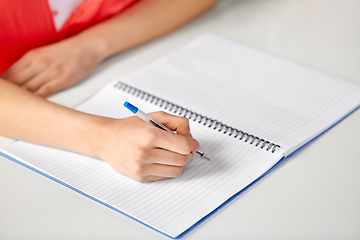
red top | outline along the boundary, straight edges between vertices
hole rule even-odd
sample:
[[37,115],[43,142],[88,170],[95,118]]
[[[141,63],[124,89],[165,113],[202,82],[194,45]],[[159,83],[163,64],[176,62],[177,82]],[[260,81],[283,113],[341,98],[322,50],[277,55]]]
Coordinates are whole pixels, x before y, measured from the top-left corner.
[[84,0],[70,15],[64,23],[59,31],[55,29],[53,14],[57,12],[52,12],[47,0],[0,0],[0,74],[8,68],[19,59],[28,51],[34,48],[57,42],[65,38],[70,37],[86,29],[119,13],[132,5],[136,0]]

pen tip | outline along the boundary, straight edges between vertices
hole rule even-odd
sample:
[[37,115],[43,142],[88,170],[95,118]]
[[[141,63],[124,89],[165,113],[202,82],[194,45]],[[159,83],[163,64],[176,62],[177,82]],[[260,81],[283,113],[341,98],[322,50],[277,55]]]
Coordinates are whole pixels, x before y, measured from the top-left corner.
[[198,150],[196,153],[200,155],[200,157],[205,159],[209,161],[210,161],[210,157],[209,159],[202,151]]
[[206,155],[203,155],[202,157],[209,161],[210,161],[210,157],[209,159]]

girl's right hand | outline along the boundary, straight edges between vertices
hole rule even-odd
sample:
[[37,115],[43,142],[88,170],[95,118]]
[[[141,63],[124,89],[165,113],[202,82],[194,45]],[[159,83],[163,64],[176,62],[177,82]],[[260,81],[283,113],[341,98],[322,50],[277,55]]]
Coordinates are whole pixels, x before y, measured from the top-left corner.
[[136,116],[118,120],[112,120],[106,124],[107,131],[105,137],[107,139],[104,143],[99,157],[109,163],[111,167],[120,173],[141,182],[154,181],[177,177],[181,175],[184,167],[193,157],[192,152],[196,152],[199,148],[199,143],[190,135],[189,121],[185,118],[172,115],[162,112],[156,112],[148,114],[153,118],[162,123],[172,130],[177,132],[177,134],[170,133],[150,125]]

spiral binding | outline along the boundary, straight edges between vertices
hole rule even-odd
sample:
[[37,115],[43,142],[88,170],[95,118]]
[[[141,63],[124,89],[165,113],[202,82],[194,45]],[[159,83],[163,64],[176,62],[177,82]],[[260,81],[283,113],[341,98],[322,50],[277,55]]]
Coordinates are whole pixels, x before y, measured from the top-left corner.
[[125,83],[119,81],[115,83],[114,87],[134,96],[139,97],[144,100],[159,106],[175,114],[186,117],[190,120],[197,121],[198,123],[218,131],[243,141],[252,144],[256,147],[259,147],[268,151],[275,152],[277,148],[280,148],[280,145],[275,144],[263,139],[253,135],[224,124],[218,120],[212,119],[170,102],[138,89]]

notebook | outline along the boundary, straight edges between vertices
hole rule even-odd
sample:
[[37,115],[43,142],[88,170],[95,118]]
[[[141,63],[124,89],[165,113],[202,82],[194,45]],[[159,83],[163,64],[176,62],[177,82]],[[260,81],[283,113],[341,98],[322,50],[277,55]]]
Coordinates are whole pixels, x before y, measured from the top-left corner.
[[133,73],[115,80],[75,108],[80,111],[115,118],[131,117],[131,112],[122,105],[126,100],[146,112],[163,111],[189,118],[192,135],[200,142],[201,148],[212,161],[205,161],[194,154],[193,160],[185,166],[182,176],[173,179],[147,183],[141,183],[117,173],[104,161],[70,152],[18,141],[1,150],[1,155],[139,222],[171,238],[181,238],[198,226],[206,219],[267,175],[283,161],[360,107],[360,86],[356,84],[301,66],[240,44],[234,41],[212,34],[208,34],[195,40],[178,50]]

